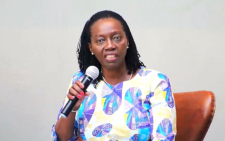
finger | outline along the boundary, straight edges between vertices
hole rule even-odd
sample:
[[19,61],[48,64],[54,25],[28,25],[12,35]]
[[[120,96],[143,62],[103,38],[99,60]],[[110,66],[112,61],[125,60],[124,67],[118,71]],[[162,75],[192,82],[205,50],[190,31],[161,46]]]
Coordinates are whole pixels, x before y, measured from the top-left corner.
[[70,94],[71,93],[67,94],[67,97],[72,100],[76,97],[75,96]]
[[78,92],[73,88],[71,87],[68,92],[68,94],[70,94],[74,96],[77,95]]
[[82,90],[78,95],[78,97],[79,99],[83,97],[84,96],[84,92]]
[[79,95],[82,91],[83,92],[81,88],[76,84],[74,84],[74,86],[73,84],[71,88],[74,89]]
[[70,99],[74,99],[76,97],[80,99],[82,94],[82,90],[81,92],[81,96],[74,88],[71,87],[69,90],[68,95],[69,100]]
[[74,99],[76,96],[79,100],[83,95],[84,97],[84,92],[82,91],[81,90],[79,94],[75,89],[71,87],[69,90],[68,97],[70,99]]
[[75,82],[75,84],[77,84],[82,90],[84,87],[84,86],[82,82],[78,80],[78,81]]
[[73,93],[73,95],[69,93],[67,96],[68,98],[72,100],[75,99],[76,96],[79,100],[80,99],[85,95],[80,94],[76,94],[74,95]]
[[86,93],[83,95],[88,96],[91,94],[89,92],[84,92]]

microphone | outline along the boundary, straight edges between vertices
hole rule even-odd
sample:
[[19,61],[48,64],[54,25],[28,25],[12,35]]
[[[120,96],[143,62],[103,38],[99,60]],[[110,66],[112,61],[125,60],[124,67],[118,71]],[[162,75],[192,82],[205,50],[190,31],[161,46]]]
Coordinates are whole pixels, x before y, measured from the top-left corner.
[[[99,73],[99,72],[98,68],[94,66],[89,66],[91,67],[88,67],[85,73],[85,75],[82,81],[81,82],[83,83],[84,87],[82,90],[85,92],[86,92],[86,90],[92,81],[93,80],[94,80],[98,77]],[[72,110],[75,105],[79,99],[76,96],[73,100],[69,99],[69,100],[61,112],[61,116],[64,118],[68,117],[69,114]]]

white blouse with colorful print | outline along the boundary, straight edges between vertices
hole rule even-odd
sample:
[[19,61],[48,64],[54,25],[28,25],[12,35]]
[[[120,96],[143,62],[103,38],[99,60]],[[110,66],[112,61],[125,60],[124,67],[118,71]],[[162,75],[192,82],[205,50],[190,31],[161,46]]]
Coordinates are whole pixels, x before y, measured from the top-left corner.
[[[96,87],[90,85],[87,90],[91,96],[87,96],[82,103],[77,114],[76,115],[74,125],[74,136],[68,141],[76,141],[79,135],[83,140],[90,141],[165,141],[174,141],[176,133],[176,111],[174,99],[169,80],[165,75],[157,71],[148,69],[142,67],[136,75],[131,80],[122,82],[113,86],[105,83],[104,81],[100,81]],[[80,72],[74,74],[72,81],[69,88],[78,80],[82,80],[83,74]],[[55,132],[55,124],[52,127],[52,140],[57,141],[57,135]],[[69,99],[66,97],[59,112],[57,120],[60,118],[61,111]]]

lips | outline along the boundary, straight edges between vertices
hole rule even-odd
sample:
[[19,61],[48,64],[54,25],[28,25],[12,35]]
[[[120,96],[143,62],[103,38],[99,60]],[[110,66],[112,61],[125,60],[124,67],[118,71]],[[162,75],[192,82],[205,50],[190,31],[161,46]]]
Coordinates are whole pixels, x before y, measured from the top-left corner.
[[108,54],[104,55],[105,59],[109,62],[113,62],[117,60],[118,56],[117,54]]

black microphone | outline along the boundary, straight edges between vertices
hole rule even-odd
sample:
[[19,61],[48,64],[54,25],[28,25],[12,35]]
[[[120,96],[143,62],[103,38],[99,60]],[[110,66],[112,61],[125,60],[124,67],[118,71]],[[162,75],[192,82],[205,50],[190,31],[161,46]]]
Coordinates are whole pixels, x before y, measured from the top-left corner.
[[[98,68],[94,66],[89,66],[91,67],[88,67],[85,73],[85,75],[82,81],[81,82],[83,83],[84,87],[82,90],[85,92],[86,92],[86,90],[89,86],[92,81],[93,80],[94,80],[98,77],[99,73],[99,72]],[[64,118],[68,117],[69,114],[72,110],[75,105],[79,99],[76,96],[73,100],[69,99],[69,100],[66,104],[61,112],[61,116]]]

